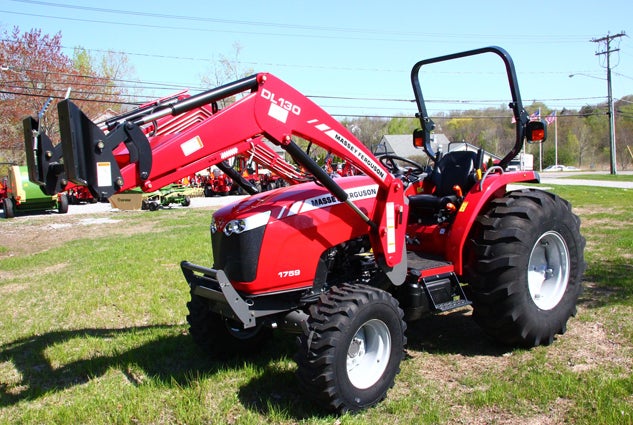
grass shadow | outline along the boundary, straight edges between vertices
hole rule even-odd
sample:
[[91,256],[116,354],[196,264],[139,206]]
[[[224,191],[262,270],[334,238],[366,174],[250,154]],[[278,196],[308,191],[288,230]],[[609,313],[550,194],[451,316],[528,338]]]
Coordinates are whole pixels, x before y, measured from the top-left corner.
[[423,351],[434,354],[460,354],[466,356],[490,356],[497,357],[507,353],[510,348],[497,342],[488,336],[475,322],[472,318],[472,311],[469,307],[448,313],[428,316],[408,324],[407,334],[408,342],[407,346],[408,350]]
[[313,419],[321,419],[329,417],[329,413],[321,409],[304,395],[299,386],[293,370],[282,369],[274,367],[266,367],[262,374],[252,379],[245,385],[240,388],[238,395],[241,404],[248,409],[270,418],[276,417],[294,421],[301,421]]
[[[235,357],[225,361],[218,361],[203,353],[180,325],[152,325],[146,326],[111,329],[89,328],[85,329],[52,331],[45,334],[20,339],[0,346],[0,362],[11,362],[20,375],[20,382],[8,384],[0,381],[0,407],[13,405],[26,400],[34,400],[40,397],[86,383],[113,368],[120,370],[134,386],[142,383],[134,371],[140,368],[148,378],[184,387],[195,385],[195,376],[209,376],[228,369],[238,370],[251,365],[262,372],[239,389],[239,399],[245,408],[267,414],[274,412],[297,419],[321,417],[324,413],[299,394],[299,388],[294,376],[294,367],[280,367],[277,363],[283,363],[292,356],[294,348],[294,337],[283,334],[274,334],[273,340],[260,351],[249,356]],[[152,340],[128,350],[115,350],[116,354],[91,356],[70,362],[60,367],[54,367],[45,352],[51,347],[77,339],[91,338],[108,341],[127,337],[131,334],[151,334]]]
[[[186,337],[182,335],[160,338],[130,350],[111,355],[92,356],[71,362],[56,368],[46,355],[47,350],[55,345],[67,343],[75,339],[92,338],[107,340],[115,340],[129,333],[156,332],[165,331],[173,327],[166,325],[154,325],[141,327],[112,329],[89,328],[85,329],[52,331],[41,335],[27,337],[7,343],[0,347],[0,362],[11,362],[20,375],[20,381],[12,385],[0,382],[0,406],[11,405],[26,399],[35,399],[53,391],[59,391],[88,382],[93,377],[103,375],[110,367],[118,367],[125,371],[127,365],[139,364],[150,374],[162,377],[168,376],[184,383],[186,371],[179,362],[184,360],[182,347],[187,347]],[[198,360],[198,365],[189,361],[185,364],[200,370],[214,369],[211,363]]]

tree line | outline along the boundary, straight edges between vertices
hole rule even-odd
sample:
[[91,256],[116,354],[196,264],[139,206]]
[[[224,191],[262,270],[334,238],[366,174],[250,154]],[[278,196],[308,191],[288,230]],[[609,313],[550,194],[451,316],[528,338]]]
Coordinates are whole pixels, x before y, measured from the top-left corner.
[[[546,143],[542,145],[526,145],[525,152],[533,154],[536,168],[540,163],[544,168],[555,163],[574,166],[589,170],[608,170],[610,162],[610,144],[608,106],[606,102],[593,105],[587,105],[577,110],[570,109],[552,110],[541,102],[535,102],[525,108],[533,116],[537,114],[548,122],[548,135]],[[488,151],[502,156],[510,150],[515,141],[515,129],[509,110],[503,107],[447,112],[432,118],[436,126],[435,132],[444,133],[450,141],[458,142],[465,141]],[[377,146],[382,137],[389,134],[412,134],[413,130],[421,125],[417,119],[408,116],[388,119],[361,118],[343,121],[345,125],[355,133],[365,145],[371,148]],[[615,119],[616,158],[618,169],[625,170],[631,168],[633,163],[633,95],[628,95],[614,102]]]

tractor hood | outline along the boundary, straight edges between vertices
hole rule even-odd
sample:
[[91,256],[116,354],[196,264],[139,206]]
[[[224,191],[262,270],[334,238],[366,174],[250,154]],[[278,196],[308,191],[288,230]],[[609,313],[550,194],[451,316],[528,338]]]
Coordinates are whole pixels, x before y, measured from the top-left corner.
[[[227,221],[238,219],[245,219],[256,214],[265,214],[276,219],[281,219],[319,209],[326,208],[341,204],[341,202],[324,187],[316,183],[311,182],[286,187],[248,197],[235,203],[226,206],[215,212],[213,224],[217,230],[223,231]],[[351,201],[375,200],[378,192],[378,185],[370,178],[366,176],[339,177],[336,182],[347,192]],[[369,210],[373,208],[368,205],[364,209]]]
[[[236,290],[251,294],[255,294],[311,287],[315,278],[318,264],[323,253],[332,247],[367,234],[370,228],[349,205],[342,203],[324,187],[314,183],[303,183],[251,196],[220,209],[214,214],[211,226],[211,234],[214,262],[214,268],[223,270]],[[356,206],[371,218],[377,205],[378,185],[368,176],[338,177],[337,182]]]

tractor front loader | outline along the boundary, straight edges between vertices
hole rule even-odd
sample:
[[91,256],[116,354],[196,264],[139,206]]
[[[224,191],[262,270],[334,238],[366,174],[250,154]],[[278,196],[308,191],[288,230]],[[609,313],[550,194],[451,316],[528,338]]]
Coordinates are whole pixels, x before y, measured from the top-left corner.
[[[180,265],[190,288],[188,323],[194,342],[217,357],[254,352],[269,339],[274,328],[297,334],[297,376],[301,388],[323,407],[340,412],[361,410],[382,401],[393,384],[405,353],[407,322],[432,314],[472,305],[473,316],[486,332],[502,343],[527,347],[550,344],[557,334],[563,334],[569,317],[575,314],[584,266],[584,241],[579,231],[579,221],[567,202],[552,194],[534,188],[510,190],[509,184],[539,182],[539,175],[533,171],[509,172],[506,167],[526,142],[543,142],[547,130],[543,121],[531,121],[523,108],[512,59],[502,48],[488,47],[418,62],[411,73],[421,126],[413,135],[413,143],[429,155],[434,164],[431,172],[409,159],[388,155],[377,158],[348,130],[309,99],[271,74],[257,74],[178,102],[164,110],[122,122],[106,136],[67,99],[59,104],[65,170],[70,180],[87,184],[95,193],[110,194],[136,186],[149,187],[202,168],[224,156],[248,150],[253,141],[264,137],[286,150],[299,165],[313,175],[314,181],[256,194],[214,212],[210,228],[214,264],[210,267],[183,261]],[[510,87],[509,103],[516,129],[512,148],[495,164],[486,167],[483,151],[435,153],[430,140],[435,125],[426,110],[419,77],[420,70],[434,63],[481,55],[493,55],[503,62]],[[239,94],[239,100],[158,145],[151,145],[140,127],[167,114],[175,115]],[[334,179],[297,145],[296,138],[303,138],[353,166],[363,174]],[[126,163],[112,154],[124,143],[130,153]],[[209,148],[222,140],[222,149]]]
[[[266,145],[260,136],[236,146],[219,141],[205,145],[204,150],[195,138],[184,142],[176,136],[196,126],[218,112],[216,103],[203,101],[191,107],[191,103],[183,111],[171,108],[176,103],[192,102],[185,91],[144,104],[131,111],[111,118],[98,125],[91,122],[71,100],[63,101],[64,108],[58,107],[63,130],[68,133],[80,130],[91,131],[93,137],[98,137],[101,142],[96,158],[100,158],[107,145],[110,149],[107,154],[117,170],[122,167],[121,175],[133,175],[139,163],[145,170],[152,166],[150,151],[157,151],[170,144],[174,146],[180,140],[179,150],[186,156],[195,155],[200,161],[189,164],[161,164],[163,172],[150,183],[141,178],[134,180],[144,192],[153,192],[212,165],[216,165],[247,193],[257,193],[256,189],[225,161],[236,155],[247,155],[272,171],[291,184],[308,179]],[[90,184],[83,174],[87,170],[77,170],[71,152],[64,152],[64,143],[55,144],[38,126],[50,103],[50,98],[39,113],[37,118],[27,117],[23,120],[25,150],[30,180],[39,185],[45,194],[54,195],[64,191],[89,192],[97,199],[108,199],[115,191],[107,180],[104,184],[107,190],[101,190],[99,185],[110,169],[96,168]],[[129,134],[123,123],[134,123],[134,134]],[[134,138],[145,141],[141,145],[131,142]],[[115,192],[121,192],[120,187],[117,183]],[[146,175],[146,171],[142,171],[138,177]],[[64,163],[64,157],[68,158],[68,163]],[[81,125],[72,124],[82,121]]]

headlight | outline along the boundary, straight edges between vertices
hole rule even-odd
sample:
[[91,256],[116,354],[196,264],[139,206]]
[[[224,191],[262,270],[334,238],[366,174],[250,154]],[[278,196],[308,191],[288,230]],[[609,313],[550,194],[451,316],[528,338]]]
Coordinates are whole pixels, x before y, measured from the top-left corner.
[[239,234],[243,232],[246,228],[246,224],[244,220],[240,219],[236,220],[232,220],[228,222],[224,228],[224,232],[226,236],[229,236],[233,234]]
[[[251,216],[241,219],[234,219],[227,222],[223,229],[223,231],[226,236],[230,236],[234,234],[239,234],[266,225],[271,213],[269,210],[264,212],[255,214]],[[222,229],[222,223],[217,224],[214,220],[211,226],[211,231],[214,232],[218,230],[218,227]]]

